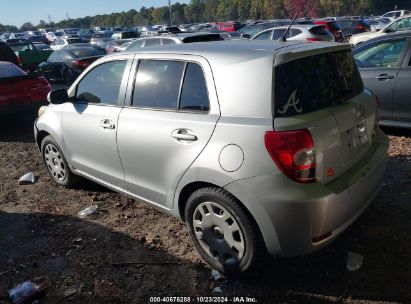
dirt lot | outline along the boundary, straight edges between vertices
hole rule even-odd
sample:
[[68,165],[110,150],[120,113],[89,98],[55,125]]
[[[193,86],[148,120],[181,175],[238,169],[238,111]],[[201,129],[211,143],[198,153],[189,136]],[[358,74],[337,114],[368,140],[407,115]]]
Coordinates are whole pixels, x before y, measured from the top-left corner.
[[[14,121],[2,119],[0,125],[0,303],[9,303],[7,290],[21,282],[39,276],[48,276],[51,285],[39,299],[41,303],[147,303],[150,296],[193,296],[191,303],[196,303],[196,296],[227,296],[229,300],[234,296],[253,297],[260,303],[411,303],[411,131],[386,130],[391,136],[389,167],[383,187],[374,202],[357,222],[329,247],[320,252],[304,257],[288,259],[278,258],[263,272],[247,279],[234,279],[214,281],[210,277],[211,269],[203,263],[193,248],[184,224],[152,208],[143,205],[90,182],[84,182],[75,189],[64,189],[55,185],[47,174],[33,140],[31,118],[22,117]],[[358,271],[350,272],[346,270],[347,254],[350,250],[364,256],[364,263]],[[19,176],[32,170],[39,180],[33,185],[17,186]],[[77,211],[96,203],[100,207],[96,213],[84,219],[78,218]],[[217,286],[222,287],[222,294],[212,294],[212,289]]]

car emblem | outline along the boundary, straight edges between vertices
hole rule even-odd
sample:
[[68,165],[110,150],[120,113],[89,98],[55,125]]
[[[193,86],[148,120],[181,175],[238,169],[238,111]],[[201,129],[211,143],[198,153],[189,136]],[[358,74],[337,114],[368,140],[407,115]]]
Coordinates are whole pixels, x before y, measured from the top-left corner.
[[365,116],[366,112],[364,105],[361,105],[357,106],[355,110],[357,118],[361,118]]

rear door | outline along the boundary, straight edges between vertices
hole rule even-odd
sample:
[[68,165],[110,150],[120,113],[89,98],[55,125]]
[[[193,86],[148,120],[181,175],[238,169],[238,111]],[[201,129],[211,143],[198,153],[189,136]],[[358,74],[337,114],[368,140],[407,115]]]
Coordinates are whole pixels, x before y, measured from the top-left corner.
[[[185,56],[176,57],[172,60],[161,58],[153,59],[141,54],[134,72],[136,76],[129,84],[128,96],[129,104],[121,113],[119,118],[118,141],[118,147],[123,166],[125,170],[126,189],[139,198],[171,209],[175,189],[180,179],[206,145],[211,137],[220,114],[215,92],[211,71],[207,61],[201,58]],[[194,61],[187,61],[190,57]]]
[[[281,131],[308,129],[314,141],[316,157],[316,180],[322,183],[328,183],[345,172],[367,152],[371,144],[377,109],[375,99],[368,93],[363,91],[363,85],[351,53],[349,49],[336,51],[334,47],[332,51],[311,55],[311,52],[303,56],[304,52],[300,55],[296,52],[288,52],[293,55],[284,54],[284,57],[296,56],[289,61],[275,66],[274,130]],[[280,57],[275,63],[282,61]]]
[[371,90],[379,99],[381,110],[381,120],[393,120],[393,99],[394,89],[397,79],[398,74],[401,68],[407,49],[408,42],[406,38],[398,38],[396,39],[386,39],[362,46],[355,51],[355,58],[365,86]]

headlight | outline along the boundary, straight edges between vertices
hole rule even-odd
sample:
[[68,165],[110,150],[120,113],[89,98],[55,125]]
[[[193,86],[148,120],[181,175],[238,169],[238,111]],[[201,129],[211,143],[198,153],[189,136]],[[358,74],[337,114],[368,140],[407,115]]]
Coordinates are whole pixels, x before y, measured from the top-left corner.
[[47,109],[47,106],[41,106],[38,111],[38,117],[39,117],[45,113]]

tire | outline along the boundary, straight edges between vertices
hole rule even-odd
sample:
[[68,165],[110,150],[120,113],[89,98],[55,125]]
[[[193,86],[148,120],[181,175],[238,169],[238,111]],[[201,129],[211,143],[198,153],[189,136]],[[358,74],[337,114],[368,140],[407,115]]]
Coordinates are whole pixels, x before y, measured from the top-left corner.
[[259,269],[267,259],[268,255],[265,245],[260,232],[255,222],[245,211],[242,205],[230,194],[222,189],[215,187],[202,188],[192,193],[187,201],[185,212],[185,220],[194,244],[204,260],[213,268],[228,275],[240,275],[247,274],[253,270]]
[[64,187],[71,187],[78,181],[78,177],[72,173],[65,158],[65,157],[60,148],[53,138],[53,137],[49,135],[44,138],[41,144],[41,151],[43,160],[47,170],[51,178],[58,184]]

